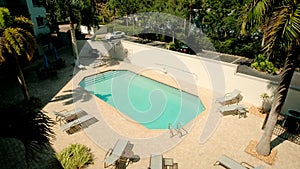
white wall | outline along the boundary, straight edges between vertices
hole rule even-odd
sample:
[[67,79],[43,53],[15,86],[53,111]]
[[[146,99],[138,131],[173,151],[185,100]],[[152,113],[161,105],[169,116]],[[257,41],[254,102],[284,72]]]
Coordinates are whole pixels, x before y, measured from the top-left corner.
[[[260,95],[263,93],[267,93],[272,96],[276,87],[271,81],[239,73],[236,73],[237,65],[210,59],[204,58],[198,56],[188,55],[176,52],[135,43],[123,41],[124,48],[125,48],[131,51],[128,58],[132,64],[147,68],[152,67],[156,67],[167,70],[169,74],[175,75],[177,79],[193,83],[189,77],[194,77],[195,82],[198,86],[212,90],[217,93],[222,94],[229,92],[235,89],[238,89],[242,91],[243,101],[260,107],[262,102]],[[299,102],[300,98],[299,91],[294,88],[289,90],[286,102],[282,110],[284,113],[288,108],[300,110],[300,106]]]

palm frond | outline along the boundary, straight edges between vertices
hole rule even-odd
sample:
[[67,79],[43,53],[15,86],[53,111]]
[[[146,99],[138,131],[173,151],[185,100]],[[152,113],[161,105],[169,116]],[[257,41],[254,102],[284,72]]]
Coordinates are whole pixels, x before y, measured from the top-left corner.
[[5,38],[4,37],[0,37],[0,63],[7,61],[6,60],[5,56],[4,56],[6,52],[5,51],[6,49],[4,45],[5,43]]
[[274,2],[272,1],[274,0],[259,0],[257,1],[253,1],[253,3],[249,5],[250,4],[246,4],[243,11],[244,11],[239,20],[240,20],[241,30],[241,34],[248,34],[246,33],[250,30],[256,30],[260,27],[265,23],[266,19],[268,19],[265,15],[269,10]]
[[29,102],[23,102],[10,105],[5,105],[5,107],[1,107],[3,117],[0,126],[1,130],[0,131],[0,137],[10,137],[18,139],[23,142],[26,149],[26,153],[27,159],[31,159],[34,160],[35,154],[37,152],[45,151],[43,149],[48,147],[49,142],[53,141],[55,134],[51,128],[56,124],[52,119],[43,112],[41,110],[42,105],[40,100],[36,98],[32,97]]
[[4,29],[8,26],[10,22],[9,23],[10,19],[10,13],[8,9],[3,7],[0,7],[0,27]]
[[21,17],[14,17],[13,21],[12,19],[12,23],[11,27],[17,28],[21,28],[29,32],[32,32],[33,30],[33,24],[31,20],[23,16],[19,16]]
[[4,38],[6,39],[7,43],[4,44],[6,48],[10,54],[16,53],[18,55],[26,54],[28,60],[32,60],[31,59],[37,47],[35,39],[30,32],[20,28],[10,28],[12,27],[5,29],[4,34]]
[[17,55],[21,55],[22,53],[21,48],[22,44],[23,43],[19,41],[21,40],[19,40],[22,35],[21,36],[18,30],[18,28],[8,28],[6,29],[5,29],[4,33],[3,33],[7,43],[5,43],[5,46],[9,53],[12,54],[15,52]]
[[34,55],[35,50],[36,52],[37,46],[37,45],[35,37],[29,32],[23,29],[20,30],[20,31],[23,36],[22,37],[22,41],[24,42],[23,45],[23,51],[27,58],[27,60],[29,60],[30,61]]
[[263,49],[268,56],[272,56],[272,52],[274,48],[277,48],[276,44],[283,44],[288,47],[292,43],[298,43],[299,45],[300,23],[300,5],[299,5],[295,7],[294,8],[292,4],[290,5],[283,5],[283,6],[272,13],[271,19],[269,23],[265,32],[266,41],[265,45]]
[[276,112],[280,112],[281,108],[282,107],[287,95],[289,86],[290,86],[291,80],[292,79],[295,68],[295,63],[299,54],[299,50],[297,46],[293,45],[290,45],[288,50],[289,52],[287,57],[286,60],[280,80],[280,84],[279,85],[276,93],[275,94],[273,103],[277,103],[274,105],[274,109]]
[[291,42],[295,42],[299,45],[300,45],[299,41],[300,27],[300,4],[299,4],[293,13],[292,13],[286,28],[285,34],[285,38],[286,40]]

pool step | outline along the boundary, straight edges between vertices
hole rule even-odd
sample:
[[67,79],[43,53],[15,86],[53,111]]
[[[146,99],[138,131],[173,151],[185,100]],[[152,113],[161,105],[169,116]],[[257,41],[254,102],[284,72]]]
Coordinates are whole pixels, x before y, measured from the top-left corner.
[[170,132],[171,136],[170,134],[170,137],[175,137],[173,136],[179,135],[179,137],[181,137],[189,133],[188,132],[183,126],[182,123],[178,122],[177,123],[176,128],[174,128],[172,127],[172,123],[170,123],[168,124],[168,128]]
[[125,71],[110,71],[108,72],[107,72],[95,75],[88,77],[87,76],[84,80],[84,86],[81,87],[83,87],[93,85],[96,83],[104,81],[108,79],[110,79],[121,75],[125,73]]

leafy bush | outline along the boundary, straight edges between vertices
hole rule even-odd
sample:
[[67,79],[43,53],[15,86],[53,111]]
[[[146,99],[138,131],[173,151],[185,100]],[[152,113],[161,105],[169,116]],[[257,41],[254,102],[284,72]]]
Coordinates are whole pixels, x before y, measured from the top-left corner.
[[259,71],[266,72],[271,74],[275,74],[276,73],[276,69],[273,63],[268,60],[264,55],[260,54],[256,56],[252,64],[251,65],[252,68],[254,68]]
[[170,50],[176,50],[176,47],[174,42],[168,42],[170,43],[166,43],[166,48]]
[[173,42],[166,43],[166,48],[170,50],[177,51],[184,43],[178,40],[175,40],[175,43]]
[[93,156],[89,148],[84,145],[78,144],[71,144],[70,146],[64,149],[60,152],[56,154],[57,159],[60,161],[64,169],[79,169],[84,168],[91,164],[93,164]]

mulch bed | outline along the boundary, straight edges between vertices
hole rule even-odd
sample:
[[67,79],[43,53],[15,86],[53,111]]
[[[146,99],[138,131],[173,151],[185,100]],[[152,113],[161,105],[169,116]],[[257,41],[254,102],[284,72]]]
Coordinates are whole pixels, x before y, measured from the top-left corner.
[[261,109],[257,107],[253,106],[252,105],[249,109],[249,113],[250,113],[262,118],[265,118],[266,114],[267,113],[263,113]]
[[251,140],[248,146],[246,147],[245,152],[246,152],[251,155],[254,156],[254,157],[259,159],[270,165],[273,165],[275,163],[276,159],[277,151],[273,149],[272,148],[271,152],[268,156],[264,156],[257,153],[256,150],[256,146],[258,143],[257,141]]

